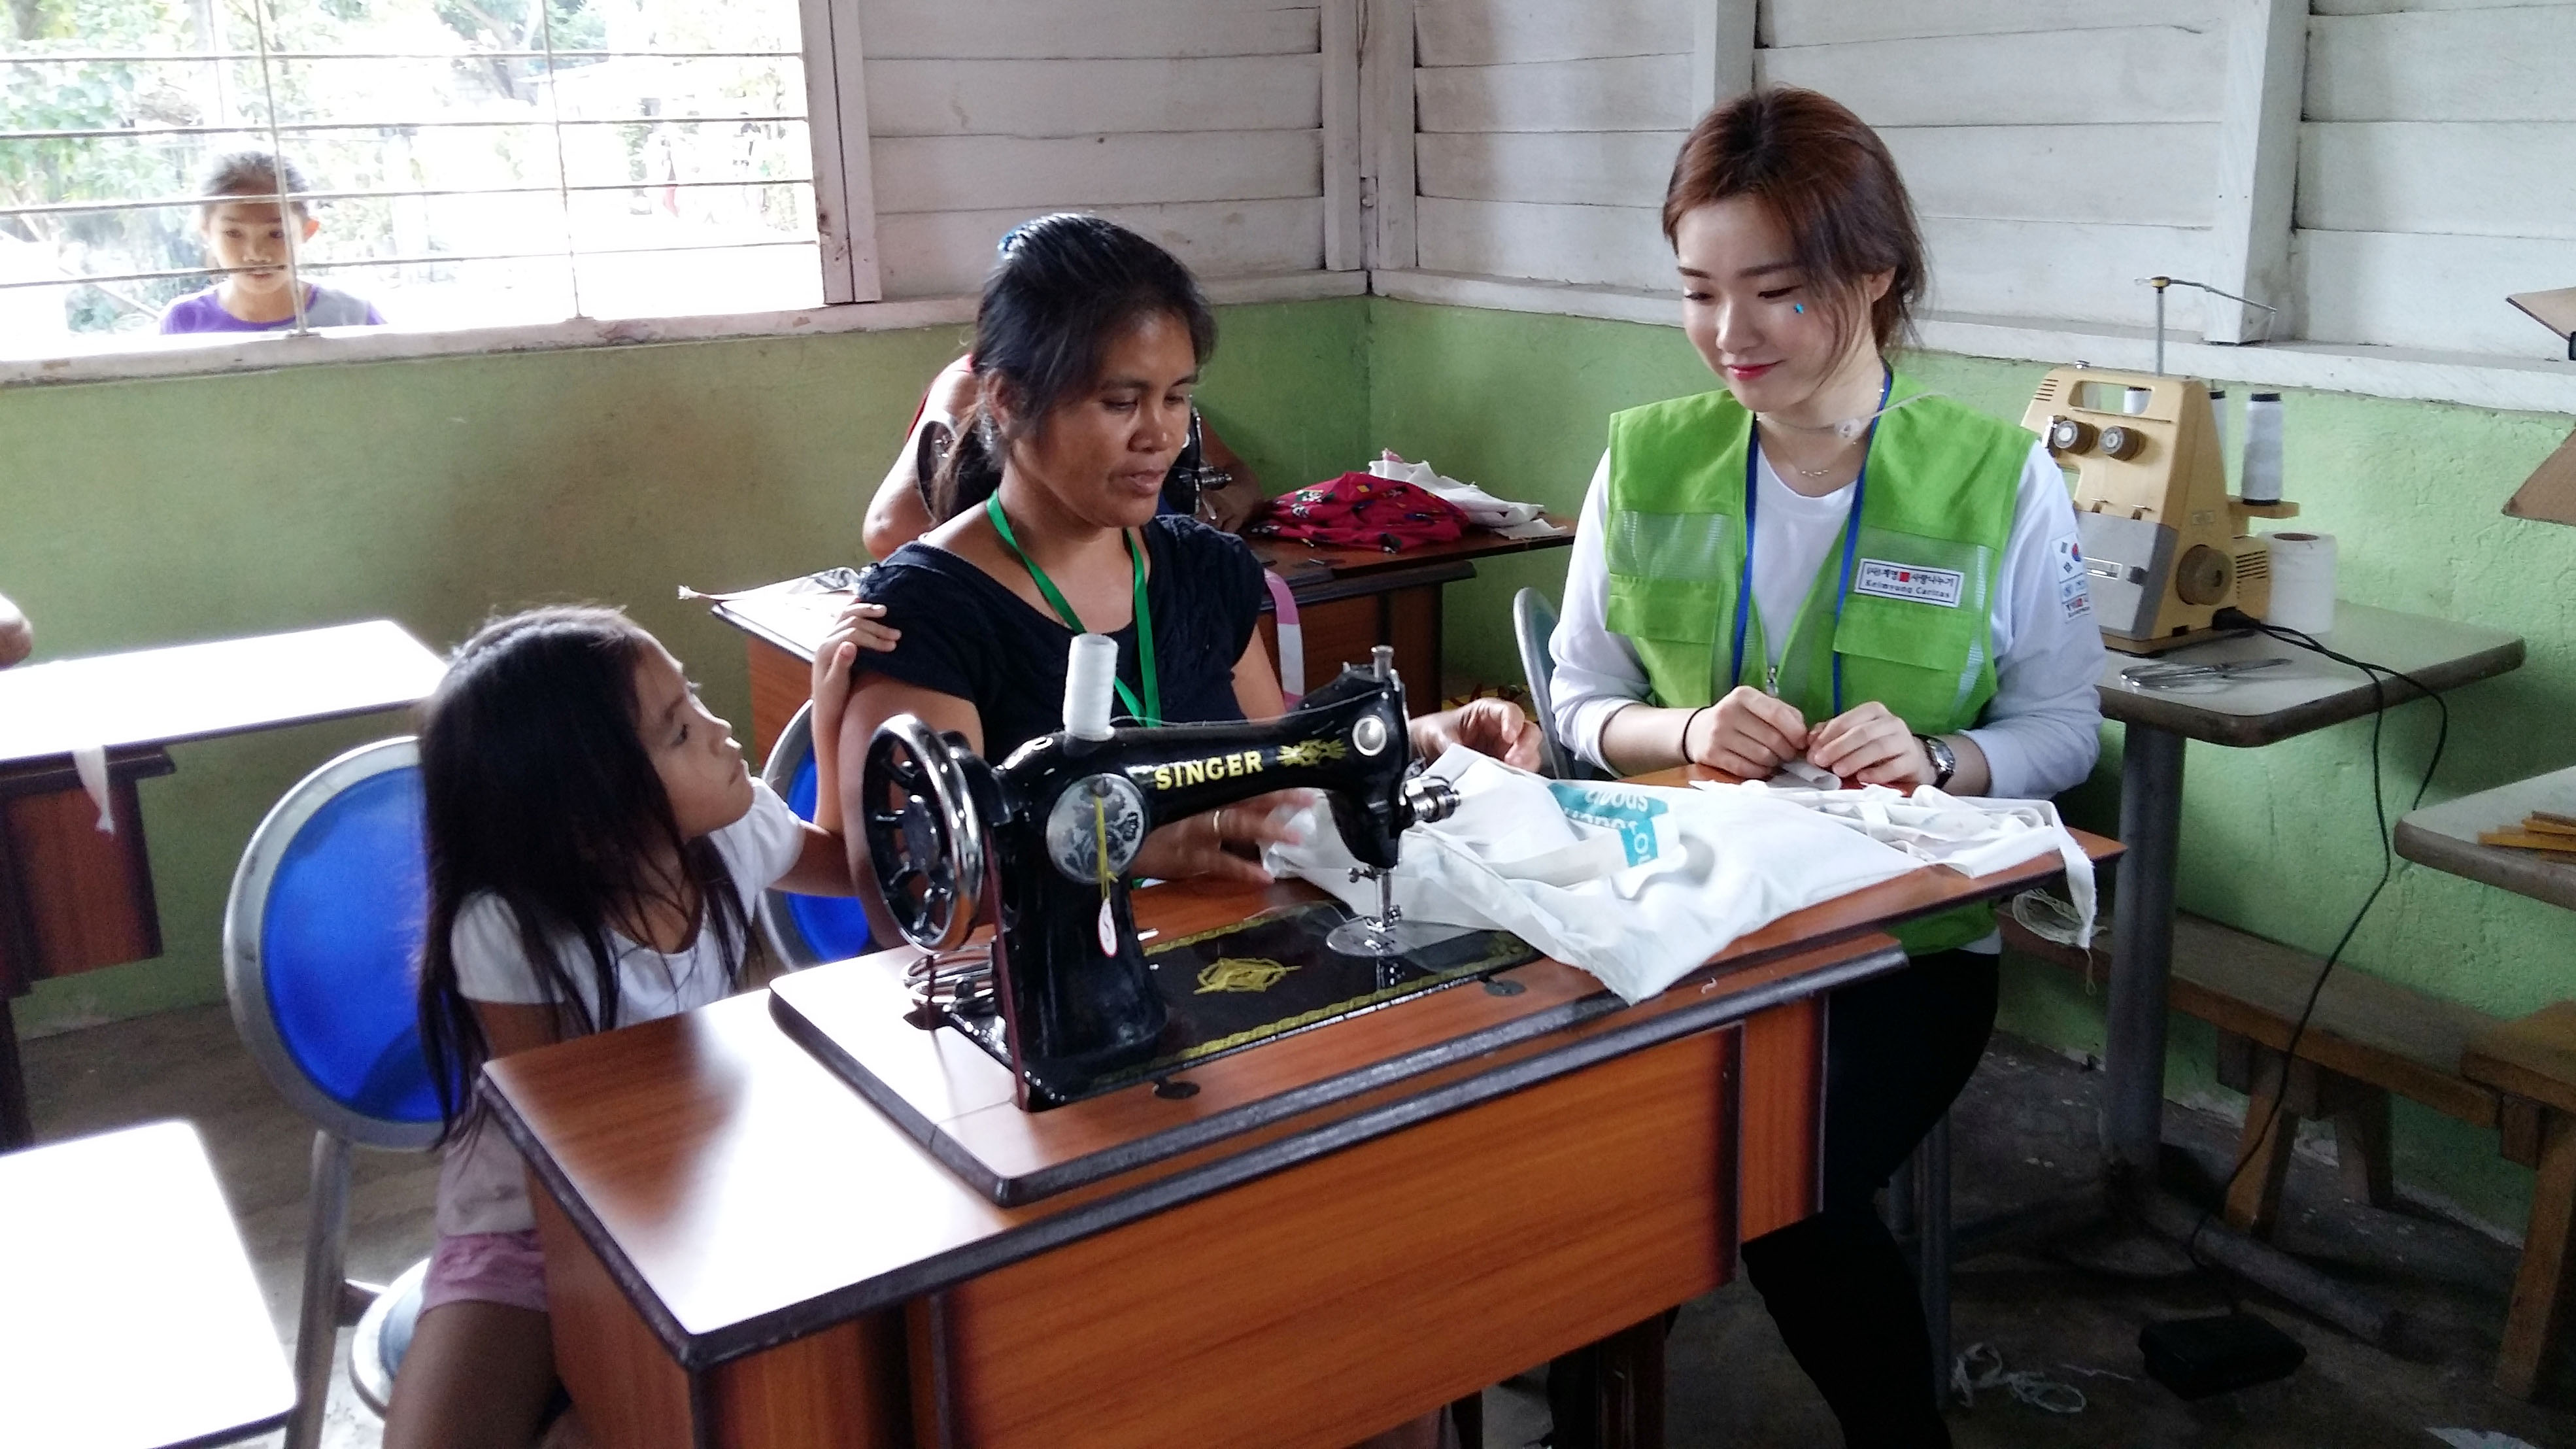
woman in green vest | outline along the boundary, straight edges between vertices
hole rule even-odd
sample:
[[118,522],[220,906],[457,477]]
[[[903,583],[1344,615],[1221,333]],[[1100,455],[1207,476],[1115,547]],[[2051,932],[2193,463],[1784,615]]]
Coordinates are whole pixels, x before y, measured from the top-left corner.
[[[1559,735],[1582,757],[1623,775],[1692,762],[1759,779],[1797,761],[1855,782],[1931,787],[1962,795],[2051,796],[2085,778],[2096,756],[2101,646],[2086,592],[2075,520],[2061,473],[2031,434],[1924,390],[1886,361],[1926,283],[1923,249],[1904,186],[1882,141],[1846,108],[1815,92],[1772,88],[1723,104],[1698,123],[1679,155],[1662,214],[1682,285],[1684,331],[1724,389],[1618,413],[1587,496],[1556,635],[1552,702]],[[1745,1245],[1742,1258],[1791,1349],[1839,1418],[1850,1446],[1945,1445],[1922,1311],[1909,1272],[1870,1199],[1964,1087],[1992,1028],[1998,987],[1991,912],[1976,909],[1903,927],[1910,968],[1836,994],[1829,1015],[1824,1202],[1820,1215]]]

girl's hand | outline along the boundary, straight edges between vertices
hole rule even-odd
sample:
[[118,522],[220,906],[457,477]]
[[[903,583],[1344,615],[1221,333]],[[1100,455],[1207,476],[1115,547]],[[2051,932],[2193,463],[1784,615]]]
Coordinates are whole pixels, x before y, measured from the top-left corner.
[[[1162,826],[1149,836],[1129,868],[1129,875],[1161,879],[1213,879],[1253,885],[1269,885],[1274,879],[1258,862],[1259,851],[1271,843],[1299,843],[1303,836],[1291,824],[1292,815],[1313,801],[1312,791],[1286,790],[1265,794]],[[1255,855],[1248,859],[1227,847],[1250,847]]]
[[1509,700],[1482,697],[1458,709],[1420,716],[1409,722],[1409,733],[1415,754],[1426,761],[1436,759],[1452,744],[1461,745],[1520,769],[1535,771],[1539,767],[1543,737],[1538,725]]
[[1922,745],[1905,722],[1880,703],[1872,700],[1818,726],[1808,746],[1806,760],[1817,767],[1862,783],[1907,786],[1931,783],[1937,773]]
[[1810,747],[1810,734],[1804,717],[1796,707],[1751,686],[1738,685],[1712,706],[1694,712],[1687,722],[1683,751],[1686,761],[1718,769],[1746,779],[1767,779],[1784,763]]
[[837,616],[832,630],[817,647],[812,666],[811,697],[814,702],[813,735],[815,739],[838,739],[838,722],[851,692],[853,664],[861,647],[876,652],[892,652],[900,638],[900,631],[882,622],[886,609],[879,604],[853,600]]

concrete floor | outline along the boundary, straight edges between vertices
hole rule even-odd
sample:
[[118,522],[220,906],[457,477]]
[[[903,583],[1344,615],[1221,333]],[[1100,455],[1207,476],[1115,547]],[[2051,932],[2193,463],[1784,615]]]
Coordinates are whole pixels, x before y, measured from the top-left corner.
[[[2563,1360],[2538,1405],[2509,1400],[2487,1382],[2516,1255],[2510,1246],[2417,1209],[2376,1210],[2340,1199],[2331,1167],[2303,1159],[2293,1169],[2278,1242],[2336,1277],[2382,1295],[2403,1310],[2410,1326],[2396,1353],[2370,1347],[2256,1292],[2246,1301],[2307,1346],[2308,1363],[2287,1380],[2188,1405],[2143,1377],[2135,1337],[2147,1322],[2222,1310],[2225,1294],[2169,1246],[2108,1238],[2059,1243],[2045,1256],[1994,1255],[1958,1267],[1953,1345],[1993,1344],[2010,1366],[2077,1385],[2090,1401],[2081,1415],[2053,1416],[1990,1389],[1950,1419],[1961,1446],[2437,1446],[2431,1428],[2483,1430],[2547,1449],[2576,1445],[2576,1368]],[[311,1133],[257,1076],[221,1007],[181,1011],[29,1042],[23,1047],[39,1136],[46,1142],[173,1116],[197,1122],[231,1198],[283,1342],[292,1340]],[[2099,1078],[2052,1054],[1999,1038],[1954,1116],[1956,1207],[1963,1218],[2080,1184],[2094,1159]],[[1839,1441],[1832,1420],[1780,1345],[1756,1296],[1740,1282],[1686,1306],[1670,1345],[1671,1446],[1827,1446]],[[383,1282],[428,1251],[435,1165],[425,1158],[361,1153],[352,1207],[351,1276]],[[1524,1376],[1487,1393],[1487,1444],[1505,1449],[1532,1444],[1546,1428],[1537,1381]],[[2184,1167],[2215,1179],[2228,1170],[2235,1133],[2230,1123],[2170,1108],[2166,1135]],[[334,1449],[374,1449],[379,1426],[349,1390],[344,1363],[335,1383],[325,1440]]]

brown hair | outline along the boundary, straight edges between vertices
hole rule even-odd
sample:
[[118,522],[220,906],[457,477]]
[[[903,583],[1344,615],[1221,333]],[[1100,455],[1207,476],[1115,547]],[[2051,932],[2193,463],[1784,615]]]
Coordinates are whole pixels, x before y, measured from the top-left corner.
[[1882,351],[1902,336],[1926,283],[1923,247],[1907,191],[1883,141],[1850,110],[1825,95],[1805,89],[1782,87],[1752,91],[1711,109],[1688,135],[1676,161],[1662,211],[1664,234],[1672,242],[1682,217],[1698,207],[1746,195],[1768,208],[1790,237],[1794,260],[1836,324],[1838,339],[1847,344],[1857,322],[1848,303],[1869,276],[1890,271],[1892,284],[1869,309],[1869,326]]

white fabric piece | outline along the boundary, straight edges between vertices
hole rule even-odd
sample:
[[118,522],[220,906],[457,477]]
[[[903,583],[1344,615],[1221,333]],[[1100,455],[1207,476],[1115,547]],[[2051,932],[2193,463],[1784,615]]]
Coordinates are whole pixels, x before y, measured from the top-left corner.
[[[1998,686],[1980,724],[1965,732],[1988,759],[1991,793],[2006,797],[2052,796],[2084,780],[2098,756],[2100,716],[2096,685],[2104,664],[2103,645],[2088,604],[2071,614],[2060,575],[2079,533],[2062,472],[2036,441],[2020,477],[2015,516],[2001,565],[1990,618],[1989,639]],[[1608,576],[1604,551],[1608,457],[1604,453],[1585,495],[1551,648],[1555,662],[1550,694],[1559,737],[1584,759],[1601,764],[1601,727],[1616,710],[1649,697],[1650,684],[1632,649],[1603,625]],[[1776,532],[1786,520],[1766,490],[1756,522],[1755,564],[1767,574],[1766,559],[1800,551]],[[1756,579],[1756,606],[1770,608]],[[1835,511],[1829,529],[1839,529],[1843,511]]]
[[[1793,911],[1911,871],[1917,859],[1808,809],[1752,792],[1719,793],[1608,782],[1550,781],[1454,746],[1430,768],[1458,788],[1462,804],[1449,820],[1406,831],[1393,881],[1393,900],[1407,920],[1510,931],[1550,956],[1586,970],[1630,1003],[1655,995],[1743,936]],[[1377,909],[1376,884],[1350,875],[1355,865],[1320,800],[1299,818],[1300,842],[1269,847],[1265,861],[1274,874],[1299,876],[1327,890],[1356,912]]]
[[1540,505],[1502,500],[1478,486],[1442,476],[1428,462],[1412,463],[1390,453],[1368,464],[1368,473],[1378,478],[1412,483],[1444,499],[1465,513],[1470,521],[1482,527],[1505,531],[1540,519]]
[[2051,801],[1955,797],[1929,786],[1918,786],[1910,796],[1883,784],[1825,791],[1758,781],[1736,784],[1702,780],[1695,788],[1709,793],[1755,794],[1814,812],[1922,862],[1950,867],[1975,879],[2054,851],[2059,856],[2078,920],[2077,939],[2090,941],[2096,916],[2095,878],[2090,858],[2066,828]]
[[75,747],[72,754],[77,776],[99,812],[95,828],[101,833],[114,835],[115,827],[110,790],[110,781],[104,744]]

